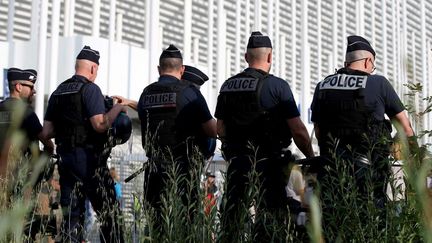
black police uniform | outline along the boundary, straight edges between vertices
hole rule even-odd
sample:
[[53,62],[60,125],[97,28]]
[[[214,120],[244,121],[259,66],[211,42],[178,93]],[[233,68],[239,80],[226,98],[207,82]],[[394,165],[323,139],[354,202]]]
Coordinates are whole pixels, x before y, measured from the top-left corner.
[[[193,85],[192,89],[194,89],[194,92],[198,92],[201,94],[200,90],[200,86],[202,86],[205,82],[209,80],[207,75],[197,68],[189,65],[184,65],[185,69],[183,74],[181,78],[183,82],[189,83]],[[214,154],[216,147],[216,138],[211,138],[205,135],[202,131],[198,131],[194,138],[196,144],[205,159],[211,158]]]
[[[147,86],[142,93],[137,106],[139,117],[141,122],[142,140],[142,144],[150,161],[145,166],[144,197],[156,211],[156,224],[161,222],[161,197],[166,189],[166,183],[169,170],[175,165],[178,169],[178,175],[186,179],[177,186],[182,193],[181,197],[184,204],[189,205],[190,200],[196,201],[198,197],[198,188],[192,188],[192,193],[191,198],[187,198],[186,194],[192,166],[192,158],[196,159],[194,149],[196,142],[195,138],[200,134],[202,128],[202,124],[208,121],[212,118],[204,98],[199,91],[192,85],[186,82],[182,82],[174,76],[166,75],[161,75],[158,81]],[[170,45],[167,49],[163,51],[160,57],[160,63],[168,62],[170,59],[175,60],[182,61],[182,56],[180,52],[174,45]],[[194,212],[188,211],[188,218],[191,219]],[[161,227],[157,224],[156,228]]]
[[[25,133],[25,138],[26,140],[23,145],[23,150],[24,154],[29,154],[29,148],[32,143],[38,143],[38,135],[42,130],[42,126],[32,107],[26,102],[18,98],[9,97],[0,103],[0,153],[3,152],[5,142],[12,135],[9,129],[12,127],[19,129]],[[7,75],[9,82],[22,80],[26,81],[35,82],[38,73],[34,70],[29,69],[27,70],[23,70],[16,68],[10,68]],[[12,119],[19,117],[18,124],[12,124]],[[21,114],[17,114],[20,110],[24,112]]]
[[[65,240],[76,242],[82,240],[85,206],[85,198],[89,199],[100,220],[101,226],[101,238],[108,242],[123,242],[122,233],[118,224],[120,212],[114,189],[114,182],[110,175],[106,162],[107,157],[104,151],[107,140],[107,134],[97,133],[92,127],[90,118],[99,114],[105,114],[106,109],[103,96],[99,87],[82,76],[76,75],[60,84],[50,97],[44,120],[53,122],[55,132],[55,141],[57,145],[57,152],[61,158],[59,166],[61,193],[61,204],[64,213],[63,232]],[[89,47],[85,46],[78,57]]]
[[[222,222],[223,232],[242,232],[242,227],[238,222],[247,213],[252,201],[244,201],[247,199],[252,200],[246,194],[248,190],[249,180],[248,175],[254,168],[259,174],[260,194],[263,197],[256,201],[261,217],[257,217],[255,241],[269,241],[271,237],[265,229],[264,214],[270,213],[272,220],[277,220],[279,225],[284,225],[288,212],[286,211],[287,203],[285,188],[287,180],[284,170],[288,165],[291,155],[290,151],[283,152],[283,148],[290,146],[292,136],[286,120],[297,117],[299,113],[290,88],[287,82],[282,79],[257,69],[248,68],[224,82],[220,90],[216,107],[215,118],[223,120],[225,131],[225,137],[221,137],[222,143],[222,151],[225,159],[230,162],[227,173],[227,183],[226,204],[223,212]],[[247,45],[247,49],[262,48],[272,48],[270,39],[259,32],[252,32]],[[224,240],[228,242],[238,240],[244,236],[232,236],[227,234]],[[236,227],[241,227],[235,231],[231,231]]]
[[189,169],[191,165],[189,160],[195,144],[195,137],[201,133],[201,124],[206,122],[212,118],[204,98],[198,90],[189,84],[185,84],[173,76],[163,75],[158,81],[145,88],[138,102],[138,114],[141,121],[142,139],[143,148],[145,149],[150,161],[157,167],[153,168],[148,167],[145,171],[145,198],[155,209],[160,209],[161,195],[166,188],[163,180],[166,179],[166,174],[168,167],[174,163],[178,163],[181,175],[188,177]]
[[223,215],[225,227],[232,228],[239,219],[239,214],[250,206],[244,200],[245,195],[249,181],[247,177],[252,168],[252,161],[259,161],[256,168],[258,172],[262,173],[260,179],[262,183],[263,199],[259,206],[281,213],[287,215],[285,191],[286,180],[282,170],[288,163],[290,156],[289,150],[282,158],[282,149],[288,147],[292,139],[286,120],[292,118],[298,117],[299,113],[293,95],[287,82],[279,78],[256,69],[248,68],[243,72],[227,80],[221,87],[216,108],[215,117],[224,121],[226,136],[222,138],[222,149],[225,159],[230,162],[227,175],[227,201]]
[[389,172],[389,165],[387,159],[390,153],[391,125],[384,117],[384,113],[389,117],[393,117],[405,109],[393,88],[385,77],[378,75],[372,75],[359,71],[342,68],[335,74],[329,76],[317,84],[311,106],[312,114],[311,120],[319,126],[320,136],[318,140],[321,155],[327,158],[327,163],[334,168],[334,154],[339,160],[350,161],[354,166],[358,189],[364,196],[367,191],[365,180],[368,173],[372,173],[373,182],[377,182],[374,188],[376,198],[382,201],[386,198],[385,193],[386,180]]
[[0,147],[4,149],[4,143],[11,134],[8,133],[9,129],[11,126],[12,118],[18,106],[22,106],[24,111],[21,123],[18,128],[25,133],[25,137],[27,140],[26,144],[23,148],[24,152],[29,152],[29,144],[36,143],[38,142],[38,135],[42,130],[42,126],[37,116],[30,105],[20,99],[10,97],[0,103]]
[[[351,172],[356,181],[356,185],[360,193],[360,198],[366,199],[368,192],[366,180],[372,178],[374,196],[378,206],[382,206],[386,198],[386,185],[389,169],[388,157],[390,152],[391,130],[391,125],[383,116],[393,117],[405,109],[393,88],[385,77],[378,75],[371,75],[361,71],[342,68],[334,74],[329,76],[317,84],[311,106],[312,114],[311,120],[318,126],[320,135],[318,141],[320,148],[320,154],[326,158],[328,166],[337,169],[337,162],[348,163],[355,169]],[[375,56],[375,52],[367,40],[359,36],[349,36],[347,43],[347,56],[352,52],[366,51]],[[323,190],[332,190],[333,185],[323,186]],[[326,172],[319,176],[324,179]],[[336,178],[341,175],[332,175]],[[328,171],[341,171],[339,169]],[[352,61],[362,61],[362,59]]]
[[[0,168],[6,169],[8,165],[8,148],[6,148],[4,144],[12,141],[8,141],[12,136],[14,132],[20,131],[24,132],[25,139],[21,145],[20,152],[24,159],[23,161],[30,161],[32,154],[32,147],[38,148],[38,135],[42,130],[42,126],[37,116],[29,104],[17,98],[10,97],[0,103]],[[21,180],[11,180],[14,182],[10,184],[8,193],[10,193],[10,200],[13,201],[13,197],[21,195],[24,184]],[[16,166],[13,171],[7,171],[16,176],[23,167],[19,166]],[[17,117],[22,115],[21,119],[16,121],[20,123],[12,125],[12,117]],[[23,114],[18,114],[17,110],[23,110]],[[40,182],[41,178],[38,178],[36,184]],[[29,166],[28,162],[25,166]]]
[[329,146],[327,133],[331,133],[337,137],[342,137],[346,139],[346,143],[356,143],[365,142],[357,137],[363,133],[367,134],[369,138],[373,138],[380,134],[373,134],[374,129],[384,128],[388,129],[384,116],[393,117],[404,110],[404,106],[388,80],[384,77],[379,75],[372,75],[359,71],[342,68],[335,74],[329,76],[317,84],[311,106],[312,112],[311,120],[319,126],[321,136],[319,142],[321,153],[328,153]]

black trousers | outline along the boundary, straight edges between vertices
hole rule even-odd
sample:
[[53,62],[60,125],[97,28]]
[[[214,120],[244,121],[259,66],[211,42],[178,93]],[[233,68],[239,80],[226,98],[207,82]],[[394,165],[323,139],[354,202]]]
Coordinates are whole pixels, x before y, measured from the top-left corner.
[[[322,159],[323,157],[322,166],[318,178],[322,185],[322,189],[323,193],[331,193],[336,196],[344,192],[339,192],[337,188],[341,188],[333,184],[341,182],[338,178],[342,178],[344,176],[351,178],[358,193],[358,197],[367,200],[367,198],[373,196],[376,202],[378,207],[383,207],[387,197],[386,192],[386,188],[390,173],[391,167],[388,156],[389,156],[389,152],[385,149],[373,150],[370,152],[355,151],[346,149],[341,146],[332,154],[321,151]],[[325,165],[328,169],[323,169]]]
[[91,149],[77,147],[73,149],[65,149],[59,148],[57,151],[61,158],[59,165],[60,182],[61,196],[60,200],[63,212],[62,237],[64,242],[81,242],[83,238],[85,207],[85,198],[89,199],[100,223],[101,231],[100,238],[102,242],[123,242],[123,232],[119,223],[121,219],[120,207],[115,195],[114,184],[106,164],[106,156],[96,152]]
[[[228,171],[227,174],[227,187],[225,195],[225,203],[222,214],[222,242],[234,242],[243,241],[247,237],[255,242],[285,242],[284,230],[287,224],[286,220],[288,215],[285,187],[289,174],[287,170],[289,161],[286,159],[282,159],[264,155],[257,158],[249,154],[230,154]],[[248,209],[254,205],[256,210],[256,214],[254,218],[255,222],[251,222],[251,216]],[[251,236],[245,236],[245,223],[251,225]],[[254,172],[257,177],[253,178]],[[255,192],[255,194],[250,194],[250,192]]]
[[[349,224],[361,224],[358,220],[368,221],[372,218],[377,221],[378,228],[384,229],[386,226],[386,207],[387,199],[386,188],[390,172],[390,165],[387,152],[379,151],[373,151],[368,154],[353,153],[352,150],[345,150],[339,147],[334,154],[328,154],[324,153],[325,163],[327,166],[327,170],[321,170],[318,180],[320,182],[321,198],[323,214],[323,228],[326,233],[327,241],[332,241],[335,236],[329,234],[333,232],[337,232],[341,225],[345,223]],[[358,219],[354,217],[347,220],[345,211],[348,209],[357,211]],[[373,202],[373,209],[370,211],[370,202]],[[368,162],[363,159],[368,157]]]
[[[194,178],[191,162],[184,157],[180,157],[178,160],[170,161],[163,161],[156,159],[150,159],[144,170],[144,200],[151,206],[155,213],[153,221],[153,224],[158,233],[162,233],[163,229],[162,219],[163,209],[162,198],[167,195],[172,188],[176,188],[176,191],[172,192],[180,199],[181,207],[186,207],[190,210],[186,211],[185,219],[188,223],[192,223],[194,216],[201,208],[199,207],[200,203],[199,198],[200,189],[194,180],[198,180],[200,178]],[[173,173],[173,167],[176,167],[176,173],[177,181],[172,181]],[[172,184],[178,182],[179,183],[174,185]]]

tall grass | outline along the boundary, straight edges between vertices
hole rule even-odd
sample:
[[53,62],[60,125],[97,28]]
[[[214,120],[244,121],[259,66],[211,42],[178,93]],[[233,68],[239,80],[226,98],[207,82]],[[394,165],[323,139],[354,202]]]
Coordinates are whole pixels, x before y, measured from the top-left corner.
[[[257,206],[262,198],[262,186],[259,180],[259,173],[253,168],[248,175],[249,181],[242,212],[238,219],[240,226],[221,228],[221,212],[214,206],[208,215],[204,212],[205,202],[205,194],[201,185],[204,161],[197,151],[191,154],[192,166],[187,175],[181,173],[177,164],[173,162],[168,169],[166,190],[162,192],[162,211],[160,221],[156,222],[155,211],[143,199],[140,190],[135,196],[133,208],[135,224],[125,225],[126,242],[223,242],[225,235],[235,235],[236,242],[254,242],[256,234],[253,226],[258,222],[265,222],[265,227],[274,239],[281,239],[285,242],[299,242],[303,241],[322,242],[432,242],[432,190],[426,186],[426,177],[431,175],[432,167],[432,158],[425,151],[428,145],[412,150],[405,135],[401,134],[405,179],[407,186],[405,197],[397,201],[389,201],[383,208],[377,207],[373,195],[359,200],[359,193],[351,174],[353,168],[341,158],[335,157],[336,168],[337,172],[328,178],[325,184],[337,189],[338,196],[324,190],[324,194],[313,196],[308,214],[307,235],[300,234],[294,226],[295,221],[288,213],[285,225],[278,225]],[[45,158],[34,157],[31,162],[22,158],[16,149],[9,157],[8,176],[1,179],[0,184],[0,242],[23,242],[28,238],[23,232],[25,223],[32,216],[36,199],[35,177],[38,171],[42,170]],[[322,200],[333,202],[331,215],[322,206]],[[24,136],[18,132],[12,138],[17,148]],[[382,181],[367,180],[366,186],[369,190]],[[420,135],[430,136],[430,132],[424,130]],[[392,190],[396,192],[401,188],[392,186]],[[254,160],[252,168],[261,162]],[[162,225],[161,230],[156,229],[155,225]],[[30,167],[34,172],[29,176]],[[198,198],[193,197],[197,190]],[[431,111],[426,109],[423,114]],[[225,175],[227,181],[230,175]],[[32,188],[34,193],[28,192]]]
[[[430,158],[411,162],[421,166],[414,169],[406,168],[409,163],[405,163],[406,182],[410,185],[405,198],[397,202],[388,203],[384,214],[370,201],[359,202],[349,174],[342,171],[337,178],[329,179],[343,181],[342,185],[334,182],[335,186],[340,188],[344,193],[342,200],[335,202],[335,212],[331,215],[325,214],[321,217],[321,209],[318,196],[313,198],[310,209],[309,240],[315,242],[346,242],[431,242],[431,221],[432,214],[431,201],[425,181],[432,168]],[[166,190],[163,194],[162,221],[163,228],[161,232],[154,229],[154,213],[150,206],[142,201],[137,202],[140,206],[134,208],[139,220],[137,231],[141,233],[135,242],[222,242],[223,234],[235,234],[239,236],[238,242],[253,242],[254,237],[253,224],[260,220],[265,220],[266,216],[258,213],[253,218],[250,212],[250,206],[256,206],[256,200],[260,200],[258,174],[253,170],[249,175],[251,186],[246,195],[246,200],[250,203],[244,205],[244,213],[240,220],[245,227],[241,227],[242,231],[230,231],[229,227],[225,233],[221,231],[218,211],[214,208],[209,215],[204,213],[204,193],[200,188],[202,168],[202,160],[192,160],[200,163],[195,164],[196,169],[191,171],[186,182],[186,175],[179,175],[178,167],[174,165],[170,168]],[[6,183],[2,183],[1,195],[2,199],[0,221],[0,242],[22,242],[27,238],[23,233],[24,224],[32,210],[31,204],[35,202],[35,195],[28,199],[23,190],[12,191],[12,197],[7,196]],[[281,226],[267,221],[266,228],[270,231],[277,232],[284,235],[286,242],[298,242],[297,233],[291,224],[292,220],[288,214],[284,232],[277,230]],[[183,203],[181,195],[185,193],[190,198],[194,189],[200,191],[199,200],[189,200],[188,204]],[[21,175],[18,183],[24,185],[30,182],[28,176]],[[178,184],[187,183],[187,191],[179,191]],[[328,217],[324,222],[329,222],[334,226],[322,225],[322,217]],[[127,234],[126,242],[132,242],[133,234]],[[125,232],[132,232],[131,226],[126,226]],[[413,156],[409,159],[418,159]],[[333,195],[324,195],[330,197]]]

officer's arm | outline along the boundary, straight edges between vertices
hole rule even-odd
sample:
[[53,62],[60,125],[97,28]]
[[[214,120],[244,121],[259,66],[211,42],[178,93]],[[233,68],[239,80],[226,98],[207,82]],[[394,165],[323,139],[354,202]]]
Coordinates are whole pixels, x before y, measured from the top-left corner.
[[43,127],[43,128],[40,134],[39,134],[42,138],[47,139],[49,139],[54,138],[55,134],[54,130],[54,126],[52,122],[50,121],[44,120]]
[[48,153],[53,154],[54,149],[54,145],[50,138],[53,138],[55,136],[53,123],[49,121],[45,120],[44,121],[43,128],[41,132],[38,135],[38,139],[42,142],[44,146],[44,151],[45,149]]
[[315,136],[318,140],[319,139],[320,133],[319,127],[318,124],[314,123],[314,128]]
[[411,156],[420,155],[419,144],[418,146],[417,138],[415,135],[408,118],[404,111],[397,113],[394,117],[390,119],[402,128],[407,138],[408,146],[409,151]]
[[403,110],[402,112],[400,112],[393,117],[391,118],[393,122],[395,122],[401,126],[404,131],[404,132],[407,137],[411,137],[414,136],[414,132],[412,128],[409,120],[407,116]]
[[301,117],[295,117],[293,118],[287,119],[287,122],[296,145],[307,158],[315,156],[312,147],[310,138],[307,130],[300,118]]
[[38,135],[38,139],[41,141],[44,146],[44,151],[48,152],[51,156],[53,154],[54,150],[54,143],[48,138],[44,136],[42,130]]
[[216,138],[217,135],[216,120],[212,118],[206,122],[201,124],[202,129],[205,135],[208,137]]
[[137,111],[137,103],[139,102],[132,100],[128,99],[121,96],[115,95],[113,96],[112,97],[117,100],[117,102],[123,105],[128,106],[136,111]]
[[218,119],[217,122],[217,134],[219,138],[223,139],[225,136],[225,128],[224,121],[220,119]]
[[108,130],[111,126],[115,119],[121,111],[126,111],[126,107],[121,104],[115,104],[111,110],[104,114],[98,114],[91,117],[90,116],[90,121],[94,130],[99,133],[102,133]]

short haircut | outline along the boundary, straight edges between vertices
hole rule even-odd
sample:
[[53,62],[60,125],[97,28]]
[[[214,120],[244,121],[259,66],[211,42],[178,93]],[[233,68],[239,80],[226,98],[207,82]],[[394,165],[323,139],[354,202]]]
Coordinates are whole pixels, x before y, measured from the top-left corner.
[[12,81],[8,83],[9,91],[12,92],[14,91],[16,84],[20,81],[16,80],[13,80],[15,81]]
[[359,60],[366,58],[373,57],[373,55],[371,52],[364,50],[356,50],[358,51],[354,51],[346,53],[345,60],[345,64],[348,65],[353,62]]
[[85,59],[77,59],[75,63],[75,70],[82,69],[90,70],[93,65],[97,65],[96,63]]
[[268,54],[272,51],[272,48],[248,48],[247,51],[248,62],[252,62],[264,60],[266,59]]
[[183,62],[182,59],[178,58],[161,58],[159,62],[159,66],[161,70],[166,72],[169,71],[179,70],[183,66]]

